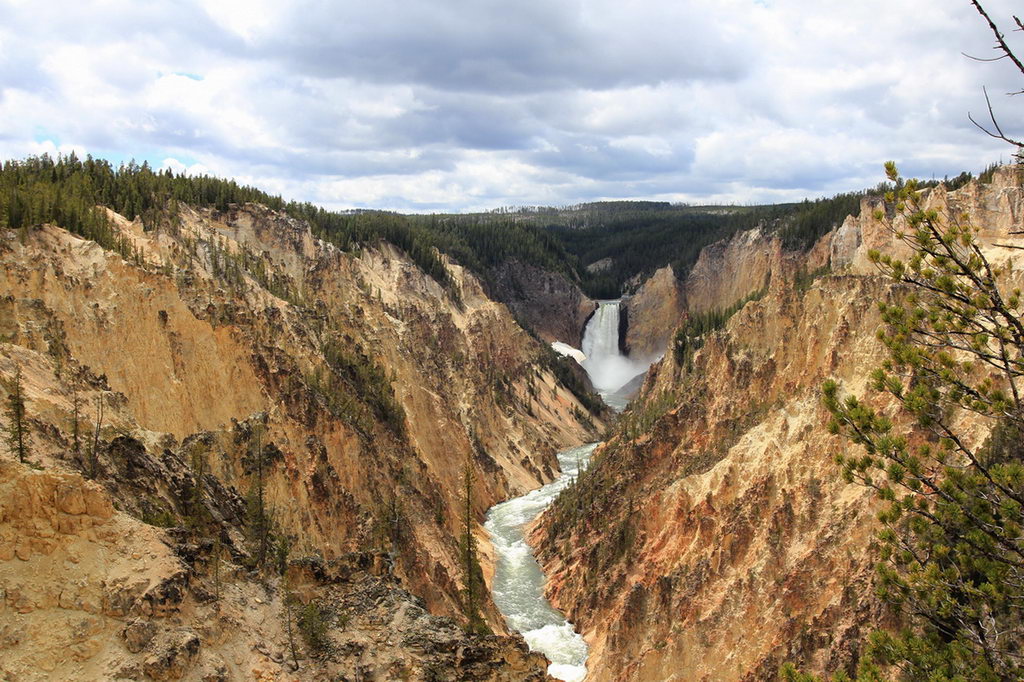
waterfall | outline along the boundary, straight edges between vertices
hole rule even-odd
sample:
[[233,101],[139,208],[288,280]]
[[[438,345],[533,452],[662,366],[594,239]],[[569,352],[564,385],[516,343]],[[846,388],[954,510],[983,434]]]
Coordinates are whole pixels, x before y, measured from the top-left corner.
[[609,405],[617,410],[623,409],[628,402],[627,391],[622,391],[634,378],[646,371],[651,362],[637,362],[622,354],[619,343],[620,312],[621,300],[599,301],[599,306],[587,324],[583,336],[582,350],[586,357],[582,364],[595,388]]
[[[573,626],[544,596],[545,577],[526,540],[525,529],[581,471],[597,447],[595,443],[559,452],[558,458],[562,475],[554,481],[522,496],[496,505],[488,511],[485,527],[491,536],[495,559],[492,593],[495,603],[504,616],[510,628],[521,633],[531,648],[545,654],[551,662],[548,671],[552,677],[570,682],[578,682],[586,676],[587,644]],[[624,409],[636,385],[636,379],[646,371],[651,361],[634,361],[620,352],[620,300],[600,301],[599,306],[587,324],[581,349],[585,356],[582,365],[607,404],[617,410]],[[556,342],[551,345],[560,353],[579,359],[581,353],[563,343]]]

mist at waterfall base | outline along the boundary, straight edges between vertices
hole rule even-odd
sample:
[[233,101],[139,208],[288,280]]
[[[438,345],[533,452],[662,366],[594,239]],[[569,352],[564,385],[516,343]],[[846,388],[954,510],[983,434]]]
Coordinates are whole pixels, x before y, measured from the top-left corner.
[[581,349],[586,357],[582,364],[595,388],[607,404],[618,411],[625,409],[632,391],[624,390],[631,381],[647,370],[651,362],[631,359],[621,353],[619,343],[620,311],[621,302],[617,300],[599,302],[599,306],[587,324],[585,330]]
[[490,533],[495,552],[496,562],[492,588],[494,601],[504,616],[510,628],[521,633],[532,650],[540,651],[552,662],[547,672],[553,677],[570,682],[582,680],[586,674],[587,645],[561,613],[552,607],[543,594],[546,579],[525,538],[525,527],[541,513],[575,477],[588,461],[597,443],[566,450],[557,454],[562,474],[558,479],[525,495],[494,506],[488,512],[484,527]]

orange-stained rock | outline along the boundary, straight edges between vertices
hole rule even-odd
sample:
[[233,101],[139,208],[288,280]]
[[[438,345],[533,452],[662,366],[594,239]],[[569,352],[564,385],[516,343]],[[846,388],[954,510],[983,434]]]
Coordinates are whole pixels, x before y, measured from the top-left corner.
[[676,327],[682,320],[685,310],[685,302],[680,285],[671,266],[666,266],[656,271],[624,304],[628,323],[626,335],[626,343],[630,357],[642,359],[656,358],[665,351]]
[[[772,239],[757,231],[705,250],[686,287],[687,302],[706,308],[727,305],[771,277],[767,295],[736,313],[722,331],[709,336],[687,369],[670,353],[651,369],[636,409],[650,426],[622,434],[595,453],[592,494],[582,494],[588,512],[577,518],[556,504],[537,527],[532,538],[549,576],[548,595],[580,629],[591,646],[588,681],[677,680],[757,680],[774,678],[782,662],[791,661],[812,672],[850,668],[868,631],[880,624],[892,624],[873,592],[874,541],[877,501],[867,488],[842,481],[833,457],[852,449],[848,442],[827,432],[828,413],[821,404],[820,387],[825,378],[837,378],[847,393],[865,395],[872,371],[887,357],[875,334],[882,322],[876,304],[900,295],[870,264],[867,249],[899,250],[890,231],[872,217],[873,207],[866,203],[860,214],[821,239],[803,262],[777,251]],[[1018,256],[1024,240],[1018,233],[1024,214],[1024,191],[1015,170],[1002,168],[988,186],[974,182],[953,193],[930,191],[927,206],[966,213],[980,227],[986,255],[997,264]],[[791,282],[797,269],[809,272],[828,264],[833,271],[798,289]],[[969,439],[980,443],[990,424],[967,419],[962,426]],[[893,414],[893,407],[875,396],[876,407]]]
[[[284,584],[267,591],[241,565],[251,560],[244,495],[254,486],[251,456],[258,442],[265,448],[264,492],[278,535],[291,539],[293,551],[334,559],[388,545],[396,555],[374,554],[374,566],[357,577],[379,581],[361,613],[386,594],[394,605],[372,616],[390,624],[397,613],[420,613],[401,622],[410,646],[368,620],[356,629],[380,678],[457,664],[460,650],[476,647],[458,674],[466,680],[542,680],[543,661],[521,650],[521,639],[497,638],[482,646],[449,621],[422,623],[441,613],[461,618],[462,573],[456,536],[462,468],[467,462],[477,470],[472,512],[480,520],[489,505],[553,479],[555,450],[593,439],[602,424],[585,419],[578,400],[537,362],[543,348],[458,263],[446,263],[457,298],[417,268],[403,252],[384,243],[349,254],[313,237],[308,225],[258,205],[244,205],[222,212],[178,206],[180,220],[152,231],[110,212],[111,225],[138,253],[128,259],[49,224],[0,245],[0,378],[22,369],[32,426],[31,467],[14,463],[0,446],[0,588],[26,612],[17,623],[27,636],[0,660],[0,677],[44,669],[61,679],[141,678],[246,679],[253,665],[280,679],[312,679],[318,672],[293,674],[284,658]],[[222,602],[215,606],[213,578],[207,573],[214,534],[225,544]],[[128,619],[156,623],[154,638],[132,653],[121,635]],[[499,633],[506,626],[485,594],[484,615]],[[477,527],[485,576],[492,568],[482,528]],[[99,620],[103,628],[83,636],[78,625],[84,617]],[[70,452],[76,400],[81,448]],[[193,655],[191,637],[175,638],[182,628],[192,628],[202,645]],[[222,267],[243,262],[251,269],[225,278]],[[93,460],[98,404],[105,409]],[[139,519],[189,528],[167,532]],[[254,641],[268,642],[267,655],[251,653]],[[397,590],[397,577],[425,602]],[[196,474],[197,459],[205,459],[206,479]],[[362,675],[346,663],[337,674]],[[416,651],[422,641],[438,656]]]

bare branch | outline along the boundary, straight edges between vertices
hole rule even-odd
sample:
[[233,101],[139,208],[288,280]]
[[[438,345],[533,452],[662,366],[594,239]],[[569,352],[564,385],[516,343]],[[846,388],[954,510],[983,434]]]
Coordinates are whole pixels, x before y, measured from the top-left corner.
[[[1024,64],[1016,56],[1006,42],[1003,35],[985,10],[977,0],[971,0],[972,4],[985,20],[988,24],[996,39],[998,47],[1003,51],[1004,55],[1011,59],[1020,72],[1024,75]],[[1024,26],[1018,18],[1014,16],[1015,22],[1020,29],[1024,30]]]
[[963,56],[974,61],[981,62],[997,62],[1005,59],[1008,57],[1004,54],[997,57],[989,58],[984,58],[978,57],[968,54],[964,52],[960,52]]
[[1024,143],[1021,142],[1007,136],[1002,131],[994,114],[990,99],[987,93],[987,89],[983,87],[983,91],[985,98],[991,122],[996,132],[993,132],[976,121],[972,114],[968,113],[969,120],[978,128],[993,138],[998,139],[1020,148],[1024,148]]

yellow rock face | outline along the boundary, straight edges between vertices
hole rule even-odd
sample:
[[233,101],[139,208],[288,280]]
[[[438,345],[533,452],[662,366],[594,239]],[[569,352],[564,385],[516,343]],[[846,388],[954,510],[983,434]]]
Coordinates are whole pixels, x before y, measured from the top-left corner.
[[[88,451],[100,395],[105,396],[107,443],[116,428],[148,444],[150,457],[159,457],[167,437],[178,442],[207,431],[218,445],[209,455],[216,474],[244,494],[251,487],[237,425],[265,414],[267,438],[281,453],[265,485],[278,522],[300,542],[331,557],[369,544],[385,505],[409,499],[407,557],[397,569],[442,613],[458,614],[461,573],[454,541],[461,468],[468,461],[478,470],[477,514],[495,502],[543,484],[554,476],[554,451],[593,438],[595,431],[573,396],[535,364],[541,346],[518,327],[505,307],[486,298],[477,279],[452,262],[449,267],[461,305],[390,245],[364,251],[357,257],[313,238],[308,226],[257,205],[246,205],[221,214],[181,207],[179,224],[148,232],[114,213],[109,216],[140,255],[132,262],[50,225],[0,251],[0,287],[9,294],[0,303],[0,326],[12,343],[0,345],[0,372],[8,376],[22,366],[34,416],[54,426],[61,438],[39,437],[38,450],[66,460],[72,420],[71,373],[86,367],[97,380],[79,391],[82,452]],[[332,371],[323,349],[328,339],[361,361],[380,367],[404,415],[398,439],[361,397],[350,376],[330,390],[350,394],[332,407],[316,383]],[[87,492],[67,491],[60,507],[75,510],[98,503]],[[22,555],[50,547],[38,537],[0,551]],[[492,607],[487,614],[499,631],[504,623]],[[70,518],[59,521],[69,527],[83,522]]]
[[[216,679],[225,665],[238,680],[257,670],[276,679],[290,678],[281,655],[283,598],[235,575],[236,593],[222,614],[185,587],[207,559],[208,548],[181,550],[199,567],[183,565],[169,548],[177,540],[113,508],[161,523],[176,522],[186,505],[197,456],[220,487],[224,535],[243,547],[244,495],[256,485],[251,456],[258,438],[270,458],[262,481],[278,534],[290,538],[294,552],[333,559],[395,547],[392,570],[432,614],[461,616],[462,571],[457,543],[463,466],[475,469],[474,517],[499,500],[537,487],[555,476],[555,450],[594,439],[597,428],[570,392],[536,362],[543,347],[517,325],[505,307],[488,299],[477,279],[454,263],[447,264],[458,300],[418,269],[404,253],[386,244],[349,254],[313,237],[307,225],[254,204],[221,213],[180,206],[180,218],[150,232],[114,213],[108,216],[133,250],[128,260],[52,225],[36,227],[22,240],[0,234],[0,378],[7,380],[20,368],[28,403],[32,467],[13,463],[5,445],[0,445],[0,587],[4,612],[18,627],[0,630],[0,670],[23,677],[35,669],[66,679],[129,677]],[[400,651],[360,630],[379,649],[381,670],[407,656],[411,672],[433,663]],[[540,663],[503,639],[481,661],[506,656],[532,675]],[[481,595],[483,614],[498,633],[505,628],[487,593]],[[484,574],[491,572],[483,532],[477,528]],[[259,638],[276,643],[264,655],[251,653]],[[462,647],[443,626],[433,635]],[[81,476],[95,469],[96,483]]]
[[[646,426],[624,432],[595,455],[599,490],[585,519],[572,524],[549,513],[533,537],[551,577],[550,594],[591,643],[592,680],[748,680],[773,678],[782,662],[793,661],[810,670],[831,671],[850,663],[872,623],[886,622],[872,586],[874,556],[868,548],[876,528],[874,497],[863,487],[842,482],[832,457],[851,448],[847,442],[826,432],[827,413],[820,403],[820,385],[834,376],[850,394],[865,395],[870,373],[886,356],[874,333],[882,323],[875,303],[898,295],[868,264],[868,248],[894,249],[893,237],[865,205],[860,218],[847,220],[839,230],[823,237],[804,262],[796,262],[757,232],[707,250],[686,287],[687,304],[705,308],[729,305],[770,274],[769,292],[762,300],[748,304],[695,354],[690,371],[678,365],[671,351],[651,371],[634,414]],[[964,213],[981,226],[989,257],[998,263],[1017,254],[996,244],[1024,245],[1017,232],[1024,212],[1024,191],[1014,173],[1004,168],[989,185],[971,184],[954,193],[933,191],[929,205]],[[791,275],[799,266],[810,271],[827,263],[833,270],[801,291],[792,286]],[[986,425],[965,423],[963,429],[980,441]]]

